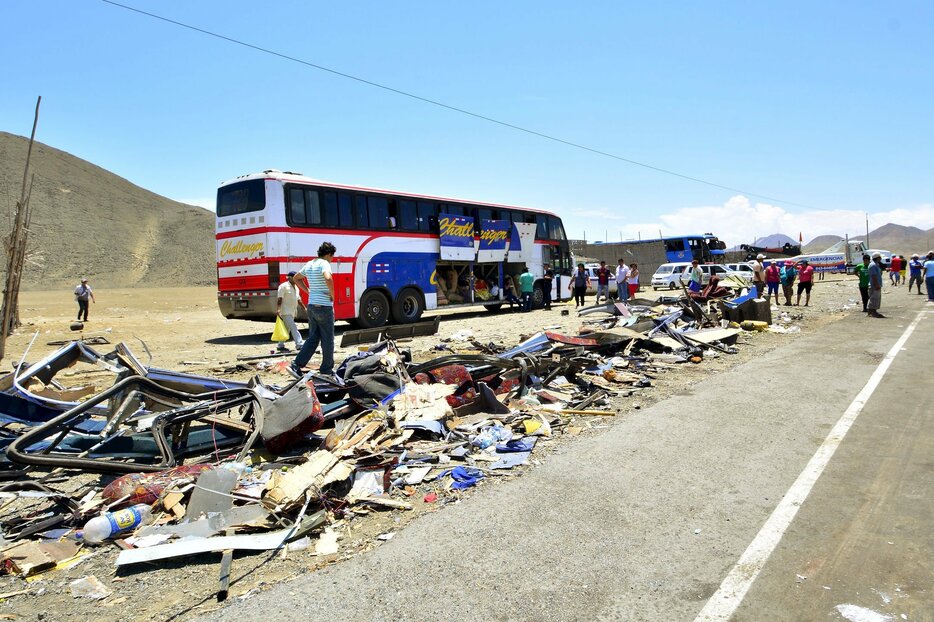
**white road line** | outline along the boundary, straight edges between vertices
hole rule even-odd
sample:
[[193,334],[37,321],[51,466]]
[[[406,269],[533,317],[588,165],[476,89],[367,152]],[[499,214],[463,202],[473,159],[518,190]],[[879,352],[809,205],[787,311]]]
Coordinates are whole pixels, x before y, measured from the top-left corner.
[[927,311],[923,308],[886,355],[866,384],[847,409],[743,554],[722,582],[718,590],[708,601],[696,618],[695,622],[729,621],[779,542],[826,466],[885,374],[894,359]]

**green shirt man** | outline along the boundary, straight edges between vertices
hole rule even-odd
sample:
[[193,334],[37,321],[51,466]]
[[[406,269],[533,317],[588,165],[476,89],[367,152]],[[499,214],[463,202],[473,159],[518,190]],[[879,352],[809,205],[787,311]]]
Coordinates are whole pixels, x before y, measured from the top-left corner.
[[519,276],[520,289],[521,293],[532,293],[534,289],[534,284],[535,278],[533,274],[527,269]]

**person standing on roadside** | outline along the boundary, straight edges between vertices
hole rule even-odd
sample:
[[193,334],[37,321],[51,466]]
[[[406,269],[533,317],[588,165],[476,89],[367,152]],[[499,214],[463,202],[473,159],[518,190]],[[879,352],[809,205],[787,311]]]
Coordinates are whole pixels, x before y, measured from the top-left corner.
[[882,284],[883,275],[882,259],[880,253],[875,253],[872,257],[872,263],[869,268],[869,298],[867,306],[867,310],[869,317],[884,318],[885,316],[878,312],[881,306]]
[[753,265],[753,284],[757,290],[756,298],[765,298],[767,290],[764,264],[761,262],[766,258],[765,255],[760,253],[757,256],[756,260]]
[[628,281],[629,297],[634,299],[639,289],[639,272],[637,263],[630,264],[630,269]]
[[806,293],[805,306],[809,306],[809,304],[813,282],[814,269],[809,264],[808,260],[801,260],[802,267],[799,272],[799,281],[797,291],[797,296],[795,306],[799,306],[802,292]]
[[918,254],[913,254],[909,264],[910,277],[908,283],[908,292],[911,293],[911,289],[913,284],[917,283],[917,291],[918,295],[921,295],[922,274],[923,264],[920,260]]
[[569,289],[572,293],[575,301],[575,308],[584,306],[586,290],[590,287],[590,278],[586,271],[583,263],[579,263],[576,271],[572,276],[569,283]]
[[543,263],[543,306],[545,310],[551,310],[551,296],[554,277],[554,272],[549,263]]
[[617,287],[617,298],[622,302],[628,300],[628,283],[629,269],[621,257],[618,261],[615,278]]
[[522,273],[519,278],[522,306],[522,311],[527,312],[531,310],[532,299],[532,295],[534,291],[534,284],[535,278],[528,267],[529,266],[525,266]]
[[308,294],[307,312],[309,325],[308,335],[301,349],[289,368],[290,373],[298,379],[304,375],[303,369],[308,363],[320,344],[322,352],[322,360],[318,372],[323,375],[332,375],[334,370],[334,286],[331,265],[336,249],[330,242],[325,242],[320,245],[317,258],[307,262],[293,280],[300,290]]
[[89,285],[87,278],[82,278],[80,284],[76,287],[74,292],[75,298],[78,304],[78,310],[77,321],[88,321],[89,305],[89,301],[96,303],[93,291]]
[[612,272],[606,266],[606,261],[600,261],[600,267],[594,272],[597,279],[596,303],[599,303],[601,298],[601,292],[604,297],[604,302],[609,301],[609,278]]
[[854,272],[858,277],[858,287],[862,301],[863,312],[868,312],[867,306],[869,299],[869,284],[870,286],[869,272],[871,259],[869,254],[862,255],[863,263],[855,265]]
[[934,302],[934,250],[927,253],[927,259],[923,265],[923,274],[925,278],[927,296],[929,302]]
[[[298,300],[298,289],[294,282],[294,277],[298,274],[294,271],[290,271],[287,276],[287,280],[280,285],[277,291],[277,315],[283,322],[289,331],[294,341],[296,350],[300,350],[303,344],[301,334],[295,322],[295,316],[297,312]],[[280,342],[277,347],[278,350],[283,351],[287,349],[284,342]]]
[[684,269],[689,278],[688,289],[692,292],[700,292],[703,287],[703,274],[699,266],[699,261],[695,258],[691,263],[691,267]]
[[901,262],[900,267],[900,280],[902,284],[908,283],[907,279],[906,274],[908,266],[908,261],[903,255],[899,255],[899,257]]
[[779,288],[781,280],[781,275],[777,261],[773,260],[766,269],[766,280],[768,289],[766,299],[769,301],[774,293],[776,307],[780,305],[779,296]]
[[797,276],[797,272],[792,261],[788,260],[785,263],[781,271],[780,279],[785,299],[785,306],[792,306],[792,298],[794,294],[794,283]]

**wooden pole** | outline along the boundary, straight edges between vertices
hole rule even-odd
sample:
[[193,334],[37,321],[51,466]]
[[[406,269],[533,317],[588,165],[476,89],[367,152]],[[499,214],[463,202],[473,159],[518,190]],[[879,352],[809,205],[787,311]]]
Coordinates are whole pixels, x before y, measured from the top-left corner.
[[16,206],[13,225],[7,250],[7,270],[2,309],[0,313],[0,361],[5,355],[6,338],[18,324],[18,295],[28,235],[29,212],[29,197],[31,193],[31,181],[27,186],[31,156],[38,120],[41,96],[37,100],[32,130],[28,147],[22,183],[21,197]]

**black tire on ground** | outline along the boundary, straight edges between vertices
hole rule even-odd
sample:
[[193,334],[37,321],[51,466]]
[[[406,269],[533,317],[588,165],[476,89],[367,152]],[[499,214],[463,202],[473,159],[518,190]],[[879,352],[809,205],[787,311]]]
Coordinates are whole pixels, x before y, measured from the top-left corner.
[[384,294],[377,290],[369,290],[363,294],[360,303],[360,311],[357,322],[361,328],[373,328],[383,326],[389,318],[390,309],[388,300]]
[[669,289],[672,290],[676,289],[675,283],[674,282],[670,282],[669,285]]
[[400,324],[404,324],[416,322],[420,319],[424,311],[425,307],[422,295],[419,291],[413,288],[407,287],[402,289],[396,297],[392,304],[392,316],[395,322]]

